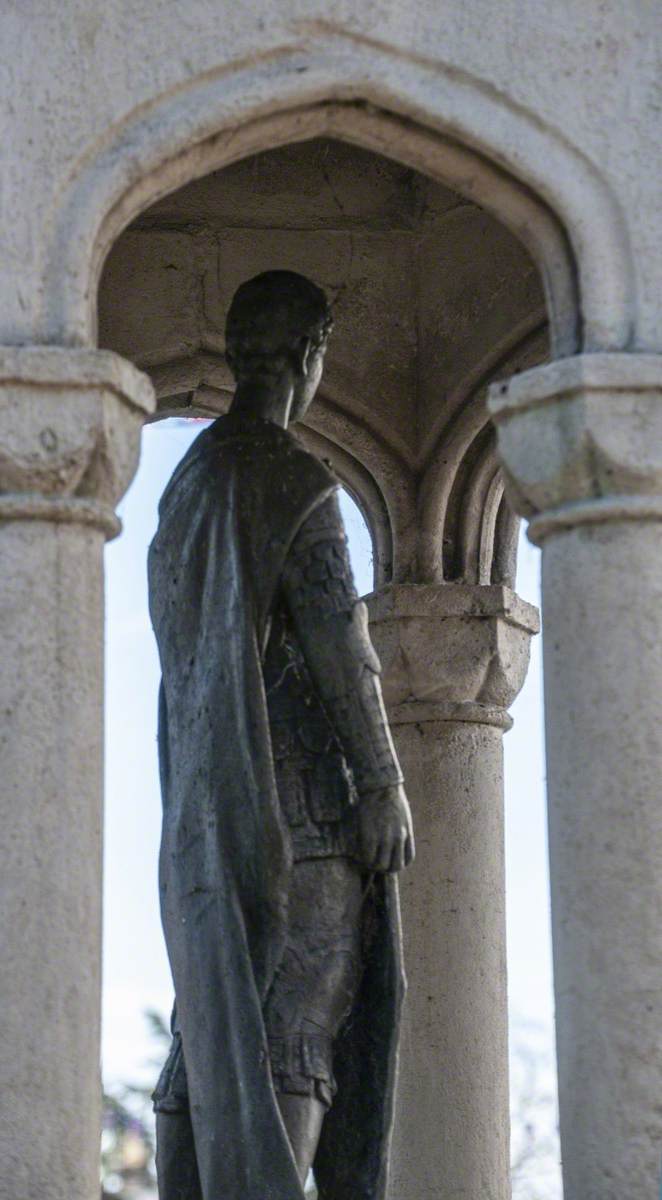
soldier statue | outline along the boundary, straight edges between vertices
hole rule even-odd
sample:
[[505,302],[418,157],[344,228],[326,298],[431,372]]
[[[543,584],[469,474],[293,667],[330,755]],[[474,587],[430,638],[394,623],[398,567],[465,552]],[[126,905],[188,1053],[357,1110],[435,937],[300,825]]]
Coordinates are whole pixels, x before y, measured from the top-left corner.
[[329,467],[311,455],[287,429],[307,411],[319,383],[332,320],[325,294],[302,275],[272,270],[241,285],[232,302],[226,328],[227,360],[237,384],[230,410],[200,434],[174,473],[160,504],[160,521],[149,555],[150,610],[160,653],[159,746],[163,812],[160,877],[162,919],[175,987],[172,1047],[155,1092],[160,1200],[300,1200],[311,1167],[321,1200],[377,1200],[384,1195],[395,1076],[398,1018],[403,989],[395,874],[414,857],[410,814],[381,696],[380,667],[368,635],[367,610],[356,593],[338,501],[338,483]]

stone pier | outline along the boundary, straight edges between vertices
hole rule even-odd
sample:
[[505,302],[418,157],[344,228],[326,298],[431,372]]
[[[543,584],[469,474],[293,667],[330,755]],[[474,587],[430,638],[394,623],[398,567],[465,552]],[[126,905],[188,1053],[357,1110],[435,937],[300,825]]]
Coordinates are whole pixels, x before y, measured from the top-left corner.
[[0,1197],[4,1200],[90,1200],[99,1193],[101,888],[103,745],[103,543],[120,530],[113,508],[132,477],[137,462],[140,428],[152,405],[152,385],[129,364],[111,353],[42,348],[0,351],[0,625],[3,642],[3,667],[0,679],[2,770],[0,833],[0,961],[2,965],[2,1035],[0,1039]]
[[545,697],[553,928],[560,1110],[565,1200],[618,1200],[658,1196],[662,1145],[662,357],[595,354],[562,361],[525,373],[493,390],[491,403],[513,503],[530,518],[529,537],[542,546]]
[[454,1200],[459,1196],[506,1200],[510,1195],[502,736],[511,723],[507,710],[523,684],[528,663],[530,636],[538,630],[537,611],[503,586],[401,585],[386,588],[370,598],[371,632],[384,666],[384,692],[413,811],[417,841],[416,867],[400,879],[408,991],[404,1020],[390,1190],[393,1200]]

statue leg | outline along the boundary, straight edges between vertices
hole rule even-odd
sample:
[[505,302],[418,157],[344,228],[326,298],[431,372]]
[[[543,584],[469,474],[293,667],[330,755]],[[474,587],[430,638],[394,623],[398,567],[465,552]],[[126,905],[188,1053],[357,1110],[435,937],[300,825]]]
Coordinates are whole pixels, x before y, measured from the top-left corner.
[[189,1112],[156,1112],[156,1135],[157,1149],[156,1158],[159,1200],[202,1200],[202,1193],[200,1185],[191,1124]]
[[173,1038],[169,1054],[153,1095],[156,1118],[156,1162],[159,1200],[202,1200],[192,1127],[189,1110],[188,1089],[181,1038],[175,1011],[172,1019]]
[[290,1094],[279,1092],[277,1096],[278,1105],[290,1142],[302,1185],[304,1185],[312,1168],[327,1107],[313,1096]]
[[289,902],[288,931],[285,951],[265,1006],[265,1023],[269,1044],[273,1081],[279,1107],[303,1184],[314,1161],[325,1114],[332,1103],[335,1087],[333,1075],[333,1043],[354,1002],[361,976],[361,931],[362,877],[359,868],[346,858],[309,859],[294,864]]

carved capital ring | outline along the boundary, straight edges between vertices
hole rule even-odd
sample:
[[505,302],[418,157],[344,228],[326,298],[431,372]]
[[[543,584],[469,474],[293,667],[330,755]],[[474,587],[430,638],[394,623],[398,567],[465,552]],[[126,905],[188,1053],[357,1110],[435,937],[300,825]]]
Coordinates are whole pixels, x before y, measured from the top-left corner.
[[551,535],[580,526],[622,521],[662,520],[662,355],[609,353],[580,355],[532,369],[490,388],[488,405],[498,433],[498,443],[509,499],[515,510],[532,519],[528,535],[538,545]]
[[132,478],[138,462],[141,426],[155,406],[151,381],[122,358],[110,352],[41,346],[22,348],[0,348],[0,518],[7,520],[27,519],[86,524],[100,529],[110,538],[121,528],[113,510]]

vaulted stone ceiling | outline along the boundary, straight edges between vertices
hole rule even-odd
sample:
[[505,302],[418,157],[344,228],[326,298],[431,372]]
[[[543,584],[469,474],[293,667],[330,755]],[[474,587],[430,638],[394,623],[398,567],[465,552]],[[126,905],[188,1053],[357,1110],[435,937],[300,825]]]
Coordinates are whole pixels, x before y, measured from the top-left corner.
[[344,143],[320,139],[265,152],[185,186],[152,206],[120,236],[105,265],[99,296],[99,340],[152,374],[162,413],[225,410],[231,380],[223,359],[225,313],[238,283],[267,268],[292,268],[313,277],[333,300],[336,320],[320,397],[311,410],[303,437],[330,457],[368,515],[375,540],[378,577],[432,581],[509,582],[513,574],[516,524],[505,506],[484,400],[487,382],[534,364],[547,356],[546,313],[538,269],[519,241],[492,216],[438,183],[381,156]]

